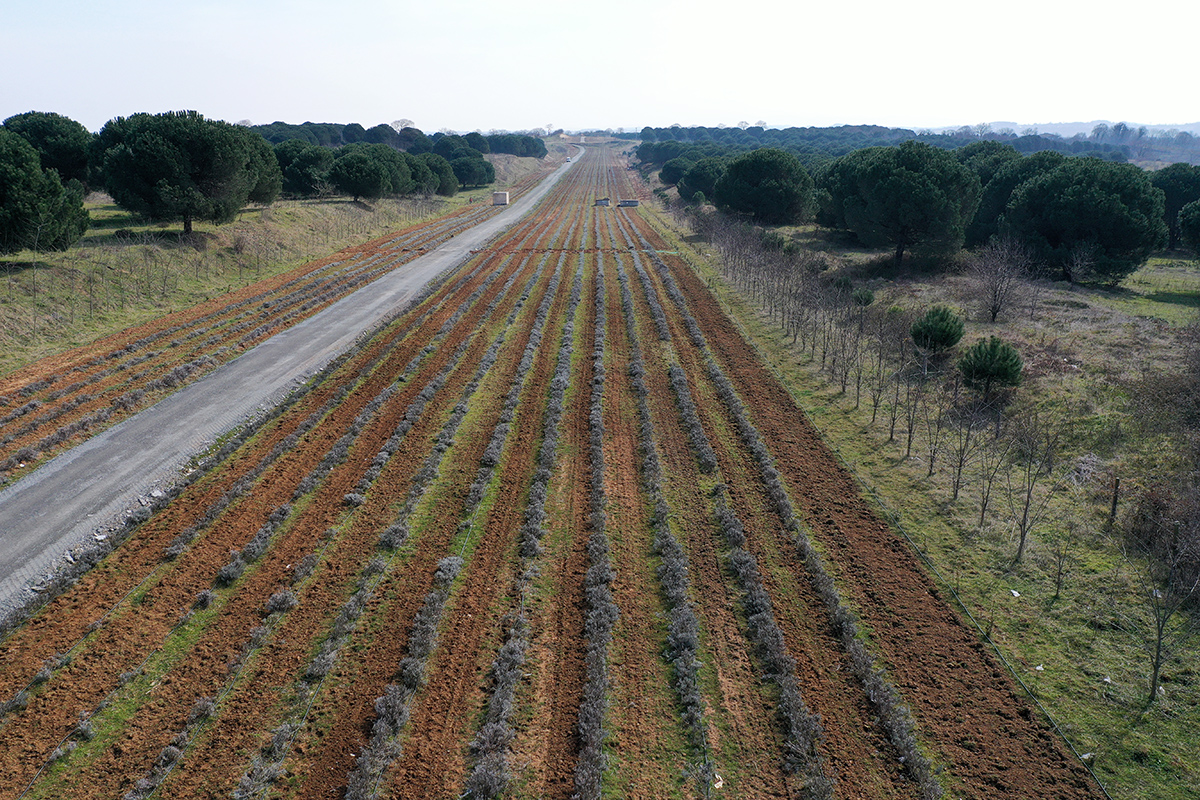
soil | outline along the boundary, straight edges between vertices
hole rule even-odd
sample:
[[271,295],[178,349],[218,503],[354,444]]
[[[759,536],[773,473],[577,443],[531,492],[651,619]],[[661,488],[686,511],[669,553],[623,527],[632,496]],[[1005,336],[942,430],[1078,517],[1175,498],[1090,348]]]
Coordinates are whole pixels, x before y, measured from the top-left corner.
[[[747,621],[713,516],[713,486],[724,483],[757,560],[805,699],[826,729],[818,748],[842,798],[910,798],[918,795],[876,719],[763,482],[653,266],[646,262],[673,335],[660,342],[647,303],[620,225],[632,225],[657,248],[663,244],[638,215],[590,207],[594,196],[640,196],[614,152],[594,147],[529,217],[480,253],[427,300],[353,353],[337,371],[138,530],[105,561],[0,644],[0,701],[28,685],[47,658],[70,650],[74,658],[30,691],[28,706],[0,718],[0,796],[15,797],[33,780],[32,796],[117,797],[147,775],[163,747],[183,728],[196,697],[218,696],[218,713],[198,730],[161,791],[163,797],[227,797],[280,722],[302,720],[274,790],[288,797],[340,798],[377,717],[374,707],[407,652],[409,632],[441,558],[459,553],[466,498],[513,380],[525,381],[516,417],[440,625],[439,638],[382,786],[390,796],[458,797],[474,763],[470,747],[491,694],[489,667],[504,636],[505,619],[522,600],[532,629],[525,670],[514,704],[510,796],[568,798],[575,794],[579,709],[585,675],[584,586],[590,525],[588,434],[597,269],[606,284],[605,485],[618,620],[610,650],[606,790],[632,797],[698,794],[684,773],[695,761],[664,657],[666,611],[650,537],[636,398],[626,368],[631,353],[616,275],[618,258],[629,276],[672,529],[686,551],[701,636],[701,680],[711,759],[727,797],[782,798],[797,793],[797,779],[785,773],[776,693],[746,635]],[[667,261],[719,364],[736,387],[842,591],[872,635],[871,647],[917,718],[919,737],[954,796],[1092,798],[1101,793],[934,585],[904,540],[881,520],[776,378],[687,265],[668,254]],[[379,533],[394,520],[453,407],[501,330],[507,337],[413,520],[410,540],[395,553],[334,668],[312,697],[297,694],[307,665],[377,554]],[[548,530],[531,592],[519,593],[517,548],[571,285],[578,271],[585,287],[575,320],[575,350],[548,504]],[[369,403],[431,344],[416,370],[366,422],[346,457],[298,504],[267,550],[185,640],[176,624],[236,549],[243,546],[331,449]],[[10,395],[51,376],[40,398],[104,366],[90,361],[171,326],[239,317],[227,298],[9,375],[1,388]],[[164,548],[344,386],[347,395],[171,562],[163,559]],[[417,395],[463,344],[467,347],[359,506],[346,501]],[[702,476],[679,415],[666,369],[676,361],[684,370],[720,468]],[[343,254],[362,263],[386,260],[460,224],[454,220],[414,229]],[[561,255],[564,272],[529,374],[517,374],[538,306]],[[273,593],[292,584],[294,566],[313,552],[321,556],[316,572],[294,587],[299,605],[268,620],[263,606]],[[83,715],[102,723],[102,734],[34,779]],[[229,671],[257,626],[268,621],[271,633],[238,672]],[[119,674],[168,656],[152,680],[119,688]],[[509,329],[506,318],[535,271],[540,277]],[[267,298],[286,280],[235,295]],[[290,277],[318,278],[324,263]],[[438,333],[460,307],[462,319]]]

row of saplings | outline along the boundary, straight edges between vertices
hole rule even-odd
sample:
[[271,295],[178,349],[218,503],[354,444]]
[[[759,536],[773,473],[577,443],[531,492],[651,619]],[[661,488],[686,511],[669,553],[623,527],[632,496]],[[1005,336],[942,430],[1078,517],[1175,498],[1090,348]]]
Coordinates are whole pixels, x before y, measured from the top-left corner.
[[[982,532],[1002,507],[1017,537],[1010,565],[1022,563],[1034,531],[1048,527],[1053,500],[1067,489],[1099,478],[1094,456],[1064,459],[1067,431],[1063,420],[1035,407],[1005,409],[1024,372],[1018,349],[994,336],[975,343],[958,359],[954,373],[944,373],[945,361],[964,333],[962,320],[946,306],[934,306],[915,319],[897,307],[875,309],[873,292],[842,277],[829,281],[820,255],[781,245],[781,238],[712,214],[686,216],[721,253],[724,272],[768,313],[821,373],[858,407],[869,403],[871,425],[881,420],[891,442],[900,437],[905,460],[922,446],[928,479],[940,469],[948,473],[951,503],[957,503],[964,487],[974,492],[977,508],[972,524]],[[1200,526],[1194,466],[1200,459],[1199,409],[1200,337],[1195,326],[1183,330],[1184,357],[1170,369],[1150,369],[1130,390],[1136,422],[1141,434],[1158,437],[1178,456],[1161,461],[1156,473],[1145,477],[1124,518],[1123,560],[1144,584],[1133,593],[1134,607],[1114,612],[1113,627],[1130,633],[1150,655],[1148,703],[1158,696],[1160,670],[1200,629],[1192,609],[1200,592]],[[988,243],[968,261],[967,276],[980,313],[993,322],[1022,296],[1037,302],[1025,282],[1031,273],[1029,249],[1004,239]],[[1061,591],[1080,533],[1074,525],[1047,531],[1045,551],[1050,560],[1056,598]],[[1113,485],[1106,527],[1116,526],[1119,481]]]

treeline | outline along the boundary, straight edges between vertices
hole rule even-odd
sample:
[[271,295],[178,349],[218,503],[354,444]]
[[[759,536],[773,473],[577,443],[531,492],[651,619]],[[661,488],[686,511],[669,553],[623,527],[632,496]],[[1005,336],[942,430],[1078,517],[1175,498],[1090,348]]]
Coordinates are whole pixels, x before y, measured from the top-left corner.
[[[452,135],[441,132],[427,135],[419,129],[405,124],[408,120],[401,120],[391,124],[380,124],[368,129],[357,123],[344,124],[307,122],[300,124],[278,122],[250,127],[274,145],[291,140],[299,140],[326,147],[338,147],[350,144],[384,144],[397,149],[418,154],[432,151],[439,139]],[[485,135],[474,132],[466,135],[471,138],[471,146],[483,153],[501,153],[540,158],[546,156],[548,152],[542,139],[538,136],[520,133],[497,133]]]
[[[916,140],[944,149],[956,149],[978,141],[995,141],[1003,143],[1024,154],[1048,150],[1074,155],[1089,155],[1115,161],[1126,161],[1136,154],[1130,141],[1116,139],[1099,130],[1091,137],[1078,136],[1068,139],[1052,134],[979,131],[969,128],[943,133],[866,125],[856,126],[814,127],[771,129],[758,126],[713,128],[697,127],[642,128],[637,155],[643,162],[661,165],[674,158],[685,158],[693,161],[712,156],[729,158],[757,148],[772,147],[788,151],[810,168],[824,161],[867,147],[896,145],[904,141]],[[1186,148],[1197,143],[1190,134],[1178,134],[1180,146]],[[1153,135],[1145,132],[1145,141],[1149,142]],[[1158,140],[1165,145],[1169,140],[1161,136]],[[1178,137],[1173,136],[1168,142],[1174,143]]]
[[228,223],[249,203],[269,204],[281,195],[308,197],[342,193],[357,200],[416,194],[452,196],[461,188],[487,185],[495,181],[495,169],[483,156],[490,152],[542,158],[548,153],[542,139],[524,134],[426,134],[412,127],[274,123],[268,126],[249,127],[208,119],[193,110],[113,118],[95,135],[77,122],[57,113],[30,112],[7,118],[0,129],[0,253],[64,250],[84,235],[90,223],[82,202],[89,190],[106,190],[120,206],[155,222],[183,222],[184,234],[192,234],[194,222]]
[[[911,140],[892,146],[867,147],[821,163],[810,170],[794,154],[779,148],[757,148],[734,158],[706,155],[694,161],[680,155],[661,164],[660,180],[676,186],[680,198],[695,205],[711,201],[719,208],[763,224],[783,224],[814,218],[819,225],[843,232],[867,246],[892,248],[896,267],[908,253],[939,257],[1009,238],[1026,246],[1037,269],[1069,281],[1099,280],[1114,283],[1138,268],[1154,251],[1183,244],[1200,253],[1200,167],[1179,163],[1151,173],[1132,165],[1047,151],[1025,155],[1008,143],[982,139],[953,151]],[[696,154],[714,152],[703,147]]]

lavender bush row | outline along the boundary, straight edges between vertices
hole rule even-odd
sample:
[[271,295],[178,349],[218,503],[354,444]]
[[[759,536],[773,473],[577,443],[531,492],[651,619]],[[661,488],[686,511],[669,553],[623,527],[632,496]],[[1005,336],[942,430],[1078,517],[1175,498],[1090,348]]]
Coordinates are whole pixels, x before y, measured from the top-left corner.
[[[388,561],[377,557],[365,567],[354,594],[341,608],[329,636],[307,666],[301,681],[300,700],[311,698],[335,664],[341,649],[349,640],[378,582],[378,577],[386,571]],[[302,725],[292,722],[281,725],[273,734],[271,741],[254,759],[235,790],[234,797],[243,800],[264,795],[280,773],[291,741]],[[368,473],[372,482],[421,414],[428,402],[443,385],[450,372],[458,365],[470,344],[470,339],[464,341],[442,369],[410,404],[397,429],[381,449]],[[393,550],[403,544],[408,534],[408,519],[428,484],[436,474],[445,450],[443,446],[428,458],[395,522],[380,534],[381,546]],[[466,411],[465,400],[474,390],[468,389],[439,436],[439,442],[449,442]],[[484,356],[484,364],[476,374],[475,387],[495,358],[504,339],[502,334]],[[523,303],[537,275],[530,278],[518,306]],[[420,355],[409,364],[408,370],[414,369],[420,360]],[[365,492],[371,487],[360,482],[359,488]],[[515,309],[508,319],[510,325],[516,315]],[[515,276],[509,280],[505,290],[515,281]]]
[[529,625],[523,614],[519,610],[508,625],[506,639],[493,662],[490,673],[494,684],[483,723],[471,743],[471,751],[477,762],[466,780],[464,795],[470,798],[497,798],[505,789],[511,779],[506,751],[516,734],[510,725],[516,689],[522,677],[529,637]]
[[162,493],[161,497],[152,500],[149,508],[140,508],[128,515],[121,527],[93,540],[74,551],[73,561],[63,561],[58,564],[50,581],[41,591],[7,614],[0,622],[0,634],[7,636],[34,612],[66,590],[124,541],[135,528],[149,518],[151,511],[164,507],[188,487],[215,469],[270,422],[279,417],[337,369],[356,352],[353,348],[326,366],[316,378],[293,391],[280,403],[268,412],[251,419],[215,451],[198,461],[193,469]]
[[[284,589],[274,593],[264,605],[265,612],[269,615],[265,625],[257,626],[251,630],[249,637],[229,664],[224,689],[215,697],[198,698],[191,711],[183,728],[161,752],[147,775],[137,781],[132,789],[124,796],[124,800],[143,800],[155,793],[182,759],[198,728],[216,713],[218,700],[227,693],[250,656],[264,644],[272,628],[276,626],[283,615],[299,603],[291,589]],[[213,593],[206,590],[198,596],[193,609],[206,609],[213,599]],[[189,610],[175,627],[187,621],[192,614]],[[279,513],[286,507],[281,507],[272,517],[281,520]],[[141,666],[129,676],[141,673]],[[126,682],[123,675],[121,686]]]
[[215,712],[216,708],[215,700],[209,696],[197,699],[182,730],[173,737],[171,741],[159,754],[147,775],[137,780],[134,785],[124,796],[123,800],[144,800],[154,793],[181,759],[197,728]]
[[[438,276],[414,300],[356,340],[354,345],[323,368],[314,379],[296,389],[270,411],[253,418],[224,442],[220,448],[197,462],[192,470],[151,503],[150,508],[140,508],[128,514],[123,525],[75,551],[73,559],[59,562],[48,584],[18,607],[9,612],[0,622],[0,634],[7,636],[35,611],[63,592],[125,540],[132,531],[149,517],[151,512],[166,505],[188,487],[222,463],[267,424],[280,416],[314,388],[330,377],[345,363],[360,352],[363,346],[409,308],[429,297],[446,278]],[[136,349],[133,345],[92,361],[102,361]],[[213,509],[209,522],[226,506],[232,497],[226,497],[218,509]],[[196,531],[192,530],[191,535],[178,551],[193,539]],[[281,452],[277,447],[274,458]],[[247,486],[243,481],[241,492]]]
[[[500,796],[510,780],[507,749],[515,734],[510,724],[516,688],[523,675],[522,670],[529,638],[529,623],[523,614],[523,604],[508,619],[506,638],[491,666],[493,686],[483,724],[470,745],[475,764],[465,784],[465,797],[494,799]],[[537,464],[523,521],[521,554],[523,563],[516,592],[523,595],[533,574],[533,562],[541,553],[539,542],[544,534],[545,506],[549,482],[557,460],[557,441],[573,347],[574,316],[582,295],[582,272],[576,270],[565,316],[551,392],[543,423],[542,443],[538,453]],[[561,270],[566,258],[565,252],[559,259],[556,270]]]
[[108,420],[112,412],[110,408],[102,408],[91,414],[60,427],[53,433],[42,438],[34,445],[22,447],[13,454],[0,463],[0,474],[36,459],[41,453],[67,441],[74,436],[89,429],[93,426],[102,424]]
[[526,559],[534,558],[542,553],[540,543],[545,534],[545,509],[550,481],[557,462],[557,446],[565,400],[565,394],[570,382],[570,364],[574,349],[574,321],[576,312],[582,297],[582,272],[577,270],[573,282],[564,321],[555,371],[550,383],[550,395],[544,427],[544,433],[537,459],[537,468],[531,485],[530,494],[522,525],[520,553]]
[[[32,446],[22,448],[0,463],[0,471],[5,471],[36,458],[40,453],[52,448],[89,429],[93,426],[107,422],[113,410],[131,408],[138,403],[147,391],[154,391],[165,388],[173,388],[200,369],[215,365],[215,361],[207,355],[191,362],[180,365],[133,394],[127,394],[113,401],[112,408],[104,408],[59,428],[55,432],[44,437]],[[14,435],[24,435],[69,411],[92,398],[85,395],[61,407],[39,419]]]
[[[56,420],[65,414],[93,399],[93,394],[83,393],[72,398],[68,401],[56,406],[48,413],[32,420],[20,428],[5,436],[0,445],[6,445],[18,438],[26,435]],[[29,405],[41,405],[40,401],[32,401]]]
[[295,448],[302,436],[310,430],[331,410],[343,400],[348,390],[344,386],[320,409],[312,413],[290,434],[282,439],[251,469],[231,485],[222,495],[207,508],[202,516],[185,530],[181,531],[164,551],[164,556],[168,561],[179,557],[195,539],[199,532],[213,523],[228,507],[233,501],[244,494],[263,473],[285,453]]
[[[478,368],[464,389],[450,416],[435,440],[432,450],[413,480],[409,493],[396,521],[381,533],[380,542],[383,547],[391,549],[399,547],[408,537],[411,516],[429,484],[438,473],[445,452],[451,445],[458,428],[467,412],[468,403],[486,374],[495,363],[516,315],[515,309],[506,319],[504,328],[485,352]],[[464,351],[471,341],[468,337],[459,347]]]
[[880,725],[898,751],[909,774],[928,800],[941,797],[942,789],[934,777],[931,762],[920,750],[916,736],[916,726],[910,710],[867,650],[855,614],[844,602],[818,551],[814,547],[799,520],[770,454],[731,384],[710,356],[707,361],[708,370],[722,400],[730,411],[743,441],[759,468],[770,497],[785,528],[793,534],[793,541],[804,560],[810,580],[825,605],[835,631],[849,654],[854,671],[879,715]]
[[623,310],[631,352],[629,372],[638,404],[643,483],[654,504],[654,511],[650,521],[654,536],[654,546],[661,559],[657,572],[667,603],[669,616],[666,657],[674,671],[673,685],[682,709],[682,719],[700,759],[692,772],[703,797],[711,796],[715,770],[710,758],[704,703],[699,684],[699,625],[691,599],[688,557],[669,527],[669,506],[662,492],[661,472],[648,400],[649,393],[644,380],[645,370],[636,324],[633,299],[627,275],[619,257],[617,263]]
[[397,736],[409,721],[411,700],[423,684],[425,665],[437,642],[437,629],[454,581],[462,567],[462,559],[448,557],[441,560],[434,578],[434,585],[416,616],[409,634],[406,657],[399,663],[395,680],[375,702],[376,718],[369,741],[357,758],[354,767],[347,777],[347,800],[373,800],[380,795],[380,785],[386,769],[401,754],[402,745]]
[[[428,402],[441,388],[451,371],[457,366],[469,345],[470,340],[466,339],[457,349],[455,353],[439,373],[418,395],[410,405],[396,430],[385,444],[360,482],[359,491],[365,493],[367,487],[376,480],[380,471],[419,416]],[[397,385],[408,380],[424,358],[436,351],[438,344],[445,335],[440,333],[409,361],[395,382]],[[515,274],[508,280],[503,288],[489,304],[485,312],[485,316],[489,315],[516,280]],[[524,300],[524,294],[518,302],[518,308]]]
[[599,800],[606,757],[603,751],[604,725],[608,691],[607,652],[619,611],[612,598],[611,585],[613,574],[609,557],[610,549],[606,531],[603,402],[605,371],[603,363],[606,333],[605,289],[603,279],[603,258],[601,254],[597,268],[594,294],[596,310],[595,333],[592,356],[593,372],[589,418],[589,449],[591,468],[591,488],[590,497],[592,533],[587,542],[589,565],[585,578],[584,592],[587,611],[584,627],[586,641],[585,668],[586,675],[579,712],[580,751],[575,776],[577,795],[583,800]]
[[669,375],[684,426],[687,431],[693,451],[697,456],[701,473],[710,474],[718,467],[715,454],[699,419],[697,410],[691,394],[685,373],[677,363],[672,363],[669,369]]
[[730,548],[729,565],[744,594],[743,602],[750,637],[760,655],[767,677],[775,683],[779,691],[779,712],[785,735],[785,770],[802,775],[805,798],[832,798],[833,783],[824,773],[824,761],[817,750],[816,741],[824,735],[819,716],[810,712],[803,699],[795,674],[795,662],[788,652],[773,614],[772,602],[763,585],[755,558],[744,549],[746,540],[740,520],[726,504],[723,485],[718,488],[716,508],[717,522]]
[[[688,309],[686,301],[683,295],[665,263],[641,233],[634,229],[639,241],[654,263],[662,281],[665,291],[680,311],[692,342],[698,348],[706,348],[706,340],[696,321]],[[621,216],[626,216],[624,211]]]
[[[560,256],[535,315],[534,323],[513,380],[505,397],[498,420],[484,453],[475,479],[468,492],[465,515],[460,525],[460,532],[469,528],[471,516],[482,499],[500,461],[503,450],[508,438],[522,390],[531,371],[534,359],[539,351],[550,309],[557,294],[562,275],[562,268],[566,254]],[[546,255],[539,266],[539,271],[550,258]]]
[[654,321],[660,341],[670,341],[671,337],[664,309],[660,303],[651,278],[646,270],[638,253],[619,218],[618,220],[621,232],[631,253],[635,271],[639,279],[651,311],[651,316]]

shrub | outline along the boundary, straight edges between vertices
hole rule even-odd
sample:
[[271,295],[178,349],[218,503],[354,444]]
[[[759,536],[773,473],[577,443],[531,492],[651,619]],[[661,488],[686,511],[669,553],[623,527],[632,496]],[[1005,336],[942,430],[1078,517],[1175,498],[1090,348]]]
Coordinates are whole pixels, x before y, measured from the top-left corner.
[[294,593],[289,589],[285,589],[276,592],[269,598],[265,606],[267,613],[274,613],[285,612],[293,608],[297,605],[298,601]]

